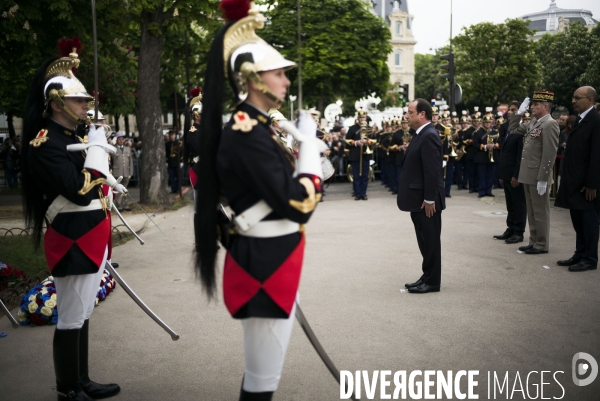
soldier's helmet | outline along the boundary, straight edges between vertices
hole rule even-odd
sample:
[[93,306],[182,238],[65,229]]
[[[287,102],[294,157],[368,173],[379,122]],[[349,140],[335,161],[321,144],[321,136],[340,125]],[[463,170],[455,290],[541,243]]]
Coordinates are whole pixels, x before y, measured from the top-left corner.
[[482,119],[482,120],[484,123],[487,122],[493,123],[494,121],[494,119],[492,115],[484,115]]
[[439,115],[439,111],[438,107],[434,105],[433,107],[432,105],[432,115]]
[[470,117],[469,119],[468,115],[463,115],[460,120],[460,123],[463,124],[470,124],[471,122]]
[[200,117],[202,110],[202,96],[201,87],[197,87],[190,90],[190,94],[191,98],[189,108],[190,106],[190,112],[193,118]]
[[525,112],[523,115],[522,120],[525,121],[529,121],[531,120],[531,116],[529,112]]
[[287,70],[296,66],[294,62],[286,59],[274,48],[256,34],[255,29],[263,29],[265,19],[253,2],[234,0],[223,0],[220,5],[228,21],[236,21],[226,29],[223,39],[223,58],[225,65],[225,76],[228,78],[238,102],[242,102],[246,99],[248,92],[247,83],[250,79],[258,89],[272,100],[280,104],[285,100],[272,93],[268,87],[262,80],[259,73],[272,70],[283,69]]
[[44,117],[49,117],[50,113],[49,106],[51,101],[54,101],[62,107],[69,115],[81,123],[85,122],[64,103],[65,98],[84,98],[89,100],[93,99],[81,82],[74,76],[73,69],[77,69],[80,63],[77,53],[82,47],[78,37],[71,39],[60,39],[58,46],[62,54],[68,54],[51,62],[46,69],[44,78],[45,82],[44,87]]
[[357,109],[357,117],[360,118],[364,117],[365,119],[367,116],[367,111],[360,107],[358,111]]

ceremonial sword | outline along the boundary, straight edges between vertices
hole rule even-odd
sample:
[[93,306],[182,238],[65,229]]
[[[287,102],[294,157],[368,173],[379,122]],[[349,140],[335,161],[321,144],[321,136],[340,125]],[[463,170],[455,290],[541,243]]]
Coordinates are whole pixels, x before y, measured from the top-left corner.
[[19,327],[19,323],[17,321],[12,315],[5,305],[0,298],[0,308],[6,315],[11,322],[11,323],[14,329]]
[[[305,317],[302,311],[298,302],[296,300],[296,318],[310,342],[313,347],[323,362],[339,384],[340,384],[340,373],[329,356],[323,348],[308,322]],[[355,400],[353,392],[350,399]]]
[[168,333],[169,333],[173,341],[177,341],[179,339],[179,335],[174,331],[165,323],[144,303],[115,270],[112,265],[107,260],[105,265],[110,274],[114,277],[117,282],[125,291],[138,305],[145,312],[160,326]]

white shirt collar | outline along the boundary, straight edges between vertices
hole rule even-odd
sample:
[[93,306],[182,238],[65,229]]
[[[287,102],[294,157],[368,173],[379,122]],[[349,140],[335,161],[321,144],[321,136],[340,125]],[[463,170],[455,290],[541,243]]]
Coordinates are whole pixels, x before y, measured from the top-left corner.
[[593,107],[593,106],[591,107],[582,113],[579,114],[579,115],[583,121],[583,119],[588,113]]
[[431,124],[431,122],[428,122],[424,124],[416,130],[416,134],[418,135],[424,127],[425,127],[429,124]]

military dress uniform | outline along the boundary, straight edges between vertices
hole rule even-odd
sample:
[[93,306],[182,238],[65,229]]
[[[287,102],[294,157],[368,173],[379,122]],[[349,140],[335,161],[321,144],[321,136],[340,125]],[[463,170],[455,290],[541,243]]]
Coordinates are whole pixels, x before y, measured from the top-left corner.
[[356,124],[349,128],[346,138],[346,142],[350,149],[348,159],[352,167],[355,200],[367,200],[367,190],[369,175],[370,162],[372,159],[372,155],[369,151],[369,145],[359,146],[356,142],[361,139],[361,132],[364,128]]
[[[547,188],[551,187],[553,167],[555,160],[558,144],[559,130],[558,123],[548,114],[538,119],[534,118],[528,123],[519,124],[522,116],[515,113],[510,117],[509,130],[512,134],[522,135],[524,139],[521,164],[519,172],[518,182],[523,183],[527,208],[527,214],[530,232],[529,245],[522,249],[529,253],[547,253],[549,249],[550,212],[549,203],[549,192]],[[546,183],[544,194],[539,195],[537,187]],[[533,101],[537,101],[535,92]]]
[[176,139],[172,141],[168,141],[165,145],[167,160],[167,165],[171,189],[171,193],[175,193],[179,192],[181,185],[179,181],[179,172],[180,166],[182,159],[182,144],[180,140]]
[[393,158],[393,173],[394,187],[395,191],[391,192],[394,194],[398,194],[398,184],[400,176],[402,163],[404,156],[404,152],[403,148],[405,135],[412,137],[407,131],[400,129],[393,133],[390,143],[389,151]]
[[[184,134],[184,161],[187,165],[189,169],[188,172],[192,186],[195,189],[200,172],[198,171],[197,167],[199,159],[200,149],[200,123],[198,122],[202,107],[201,99],[202,100],[201,88],[195,88],[190,91],[191,98],[189,106],[190,110],[190,125]],[[194,190],[194,196],[196,196],[196,192]]]
[[[492,128],[487,132],[482,128],[473,134],[473,147],[476,153],[474,161],[477,167],[479,182],[478,193],[478,197],[493,196],[492,191],[494,180],[496,176],[496,170],[493,164],[499,160],[499,151],[497,145],[498,133]],[[485,148],[487,144],[492,144],[495,146],[491,151]],[[484,120],[488,118],[487,115]]]
[[[208,58],[204,95],[212,101],[203,105],[201,122],[202,138],[199,163],[202,173],[197,186],[201,194],[196,200],[199,224],[195,225],[197,259],[196,264],[204,287],[209,295],[214,293],[216,285],[217,237],[227,249],[223,274],[223,294],[225,305],[233,318],[240,319],[243,331],[245,366],[239,400],[270,400],[278,386],[293,325],[298,288],[302,266],[305,238],[304,227],[322,196],[322,170],[320,156],[325,144],[316,138],[317,125],[306,111],[300,112],[297,129],[291,122],[281,122],[283,129],[295,138],[299,145],[297,162],[289,157],[289,151],[270,128],[270,119],[266,111],[245,101],[253,97],[265,106],[274,107],[285,100],[271,91],[271,84],[262,81],[260,73],[294,68],[295,63],[285,59],[278,51],[257,36],[253,30],[262,28],[263,19],[254,5],[245,17],[224,4],[226,19],[231,20],[215,36]],[[226,82],[230,84],[237,107],[228,123],[222,129],[223,95]],[[217,211],[225,202],[234,211],[233,226],[217,228],[219,221]],[[226,233],[233,233],[233,238],[226,240]],[[250,79],[256,86],[247,85]]]
[[[87,144],[77,135],[78,125],[86,122],[64,101],[69,98],[91,99],[85,88],[73,74],[72,69],[78,67],[79,61],[75,49],[67,56],[48,60],[37,70],[27,103],[23,134],[23,192],[26,222],[34,228],[32,236],[39,245],[43,224],[47,227],[44,237],[44,249],[48,268],[55,279],[58,320],[53,339],[53,354],[58,400],[86,401],[113,396],[121,390],[117,384],[103,385],[91,381],[88,374],[89,320],[92,314],[105,263],[111,256],[111,234],[109,186],[122,192],[123,188],[109,172],[107,153],[115,150],[107,144],[104,127],[90,126]],[[55,119],[72,124],[68,127],[60,124]],[[53,109],[53,105],[61,109],[60,113]]]

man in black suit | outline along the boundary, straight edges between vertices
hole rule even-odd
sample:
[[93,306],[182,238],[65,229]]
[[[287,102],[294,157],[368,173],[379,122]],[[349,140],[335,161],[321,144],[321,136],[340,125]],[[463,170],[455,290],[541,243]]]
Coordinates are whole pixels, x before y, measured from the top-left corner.
[[431,105],[425,99],[417,99],[409,104],[407,115],[410,127],[417,132],[407,149],[402,163],[398,189],[397,204],[400,210],[410,212],[415,229],[418,243],[423,259],[422,269],[424,274],[414,283],[406,284],[409,292],[414,293],[440,292],[441,270],[441,212],[445,208],[444,185],[442,174],[442,144],[438,133],[431,123],[432,115]]
[[597,95],[595,89],[589,86],[585,86],[576,90],[572,98],[574,110],[579,113],[578,117],[568,136],[565,152],[563,175],[556,199],[555,206],[570,209],[571,220],[576,234],[576,251],[570,259],[557,261],[559,266],[569,266],[569,271],[581,271],[597,269],[599,232],[598,217],[600,210],[600,200],[597,196],[597,191],[600,186],[600,124],[600,114],[593,107]]
[[[506,200],[506,206],[508,214],[506,220],[507,228],[502,235],[495,235],[494,238],[498,240],[505,240],[506,243],[511,244],[523,242],[523,234],[526,226],[527,212],[526,203],[523,185],[518,182],[523,146],[523,137],[509,133],[507,123],[504,129],[505,135],[501,145],[501,151],[499,159],[499,165],[498,176],[503,187]],[[507,121],[510,116],[518,111],[519,106],[519,102],[514,102],[509,106]]]

